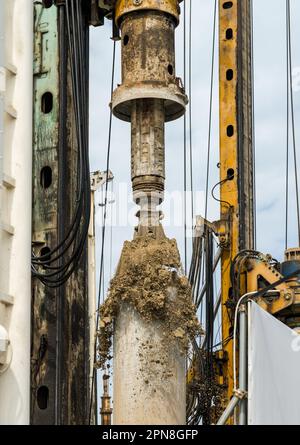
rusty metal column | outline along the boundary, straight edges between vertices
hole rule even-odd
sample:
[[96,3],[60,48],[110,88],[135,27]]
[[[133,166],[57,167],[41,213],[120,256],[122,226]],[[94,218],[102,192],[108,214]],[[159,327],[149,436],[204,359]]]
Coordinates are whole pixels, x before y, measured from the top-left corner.
[[[227,340],[223,355],[224,364],[223,375],[220,379],[220,383],[224,385],[227,399],[231,398],[233,391],[233,344],[232,340],[233,328],[230,315],[233,308],[230,268],[231,262],[238,252],[243,249],[253,249],[253,164],[252,141],[252,96],[251,73],[251,19],[250,0],[237,0],[229,1],[219,0],[219,7],[220,95],[220,170],[221,190],[221,219],[229,221],[230,233],[230,246],[222,251],[222,330],[223,340]],[[246,290],[241,288],[241,293]]]
[[[114,424],[148,424],[153,425],[186,424],[185,352],[180,349],[180,342],[187,333],[189,321],[192,325],[192,310],[185,315],[186,325],[178,317],[179,313],[183,314],[178,302],[188,308],[192,306],[187,281],[181,274],[180,260],[175,240],[167,240],[160,222],[161,216],[158,207],[164,199],[165,169],[165,122],[175,120],[184,114],[187,98],[180,81],[175,74],[175,29],[179,22],[179,0],[136,0],[132,1],[118,0],[116,4],[115,18],[122,35],[122,83],[113,94],[112,108],[115,116],[131,123],[131,174],[134,200],[140,208],[138,213],[139,221],[134,241],[125,244],[116,276],[112,285],[106,310],[119,306],[115,314],[113,351],[114,357]],[[165,308],[176,309],[178,313],[169,316]],[[128,297],[126,302],[123,293],[126,287]],[[181,296],[183,287],[185,295]]]

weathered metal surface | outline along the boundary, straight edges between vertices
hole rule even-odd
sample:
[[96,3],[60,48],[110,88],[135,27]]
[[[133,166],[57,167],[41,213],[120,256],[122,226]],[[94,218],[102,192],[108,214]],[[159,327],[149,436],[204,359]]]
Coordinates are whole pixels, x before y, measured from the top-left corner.
[[[185,350],[180,350],[177,334],[184,336],[185,332],[177,332],[175,342],[165,336],[170,328],[170,315],[151,317],[151,306],[158,308],[161,301],[172,300],[172,308],[177,309],[179,286],[175,284],[173,275],[168,289],[156,288],[154,284],[159,273],[171,273],[164,260],[168,254],[167,242],[160,221],[160,213],[157,208],[163,200],[165,173],[165,122],[179,117],[184,113],[187,98],[175,74],[175,55],[174,34],[177,21],[167,8],[175,7],[178,14],[178,1],[137,0],[132,2],[122,1],[117,2],[117,21],[120,25],[122,37],[122,85],[117,88],[113,95],[112,108],[115,115],[121,119],[131,122],[132,145],[131,168],[134,201],[141,207],[138,213],[139,223],[136,233],[137,244],[127,258],[124,248],[110,296],[128,280],[131,290],[130,299],[139,294],[141,303],[146,295],[151,296],[152,302],[143,306],[144,319],[136,307],[130,303],[123,303],[118,312],[114,326],[114,424],[148,424],[155,425],[186,424]],[[138,289],[132,289],[130,266],[131,262],[139,276],[134,279]],[[180,262],[178,251],[171,261],[172,267]],[[162,242],[166,243],[160,260],[160,250]],[[183,327],[183,322],[177,321],[176,327]],[[150,242],[151,246],[142,245],[145,240]],[[117,282],[118,276],[122,277],[120,283]],[[150,274],[151,266],[154,273]],[[125,18],[118,21],[120,16]],[[147,293],[148,285],[151,290]],[[181,313],[179,308],[177,314]]]
[[109,375],[105,374],[103,374],[103,395],[101,398],[102,401],[100,413],[101,415],[101,425],[111,425],[112,412],[111,403],[111,398],[109,394]]
[[168,84],[175,79],[175,45],[174,40],[175,26],[173,20],[160,13],[152,12],[146,12],[143,14],[130,14],[123,22],[121,26],[122,38],[122,82],[128,84],[139,82],[156,81]]
[[180,79],[176,78],[174,32],[175,34],[175,25],[173,20],[164,14],[154,11],[145,11],[141,13],[132,13],[125,18],[121,25],[122,43],[122,84],[114,91],[112,104],[113,112],[118,118],[130,122],[132,101],[136,99],[163,99],[165,107],[165,121],[175,120],[184,114],[187,98],[182,87]]
[[239,28],[238,37],[238,49],[237,66],[238,70],[237,91],[238,154],[239,170],[238,181],[239,179],[239,219],[240,223],[239,230],[239,249],[252,249],[254,246],[254,231],[253,184],[253,152],[252,129],[253,125],[252,118],[252,96],[253,92],[252,79],[252,60],[251,49],[252,45],[251,24],[251,1],[239,1],[238,6],[238,24]]
[[[71,77],[69,71],[66,28],[64,18],[64,8],[53,6],[45,9],[39,4],[35,4],[35,27],[34,107],[33,216],[33,236],[34,250],[38,255],[45,246],[53,249],[62,239],[71,221],[76,193],[77,165],[77,152],[71,92]],[[88,422],[89,402],[89,332],[87,278],[87,251],[86,248],[76,271],[65,285],[56,290],[46,287],[38,280],[33,280],[32,307],[32,327],[31,424],[84,424]],[[43,167],[50,167],[52,171],[52,180],[46,188],[41,177]],[[52,97],[52,107],[42,103],[44,93],[50,93]],[[85,37],[88,45],[88,29]]]
[[[61,326],[58,332],[61,348],[60,354],[61,410],[59,423],[72,425],[89,423],[90,385],[89,377],[90,355],[90,329],[88,303],[88,267],[87,263],[88,253],[87,241],[82,256],[77,268],[67,282],[61,289]],[[65,94],[65,106],[60,123],[60,135],[64,134],[65,142],[60,144],[59,150],[66,155],[60,166],[61,195],[59,199],[60,213],[64,212],[64,218],[60,220],[60,238],[64,237],[67,229],[70,225],[74,210],[77,185],[78,154],[74,115],[74,106],[71,89],[71,75],[68,62],[69,54],[66,47],[66,55],[61,54],[61,67],[68,67],[66,75],[66,88],[64,82],[60,81],[61,105]],[[84,14],[81,19],[85,28],[84,38],[85,47],[84,58],[86,82],[88,86],[89,31]],[[61,40],[67,45],[64,23],[60,19],[60,26]],[[88,98],[86,98],[87,107],[81,119],[88,119]]]
[[[230,247],[222,250],[222,339],[227,341],[224,351],[227,359],[224,365],[222,380],[226,386],[226,397],[230,399],[233,392],[233,344],[232,340],[233,328],[230,315],[230,305],[232,293],[230,271],[231,262],[240,249],[253,249],[253,192],[252,151],[252,118],[251,73],[251,39],[250,16],[250,0],[234,0],[230,2],[219,1],[219,18],[220,84],[220,165],[221,195],[221,219],[230,221]],[[231,176],[228,172],[234,172]]]
[[[39,255],[46,246],[55,246],[58,240],[57,233],[57,216],[58,210],[56,197],[58,188],[58,158],[57,160],[59,98],[57,12],[56,8],[43,9],[41,5],[35,5],[34,64],[34,95],[33,160],[33,245],[35,253]],[[57,291],[45,287],[39,282],[34,279],[32,289],[32,315],[31,388],[31,424],[55,424],[55,409],[56,375],[55,369],[56,357],[56,311]],[[46,114],[42,111],[42,97],[45,92],[51,92],[53,99],[53,108],[51,112]],[[41,184],[41,173],[44,166],[52,169],[52,185],[45,189]],[[45,403],[41,403],[42,398]],[[38,396],[40,400],[38,405]]]
[[163,201],[163,197],[165,178],[165,117],[163,100],[144,99],[134,101],[132,107],[131,130],[131,170],[134,200],[140,207],[139,217],[141,226],[146,227],[158,227],[160,215],[156,208]]
[[[166,13],[163,9],[153,8],[153,4],[166,4],[178,2],[145,2],[138,12],[130,6],[120,25],[122,37],[122,84],[114,91],[112,101],[112,108],[115,115],[120,119],[131,122],[132,146],[131,164],[134,199],[141,208],[138,214],[141,226],[147,226],[153,234],[153,226],[159,227],[160,213],[156,208],[163,200],[165,173],[165,122],[180,117],[185,111],[187,98],[178,78],[175,73],[175,32],[176,24],[173,17]],[[121,2],[123,7],[130,4]],[[159,229],[156,235],[162,234]]]
[[132,164],[132,172],[133,190],[139,190],[139,186],[146,181],[149,192],[159,190],[163,190],[164,186],[165,170],[165,148],[164,109],[162,100],[150,100],[134,101],[132,112],[131,124],[132,134]]
[[119,24],[123,16],[130,13],[136,11],[155,10],[171,15],[178,25],[179,21],[179,12],[180,14],[179,1],[177,0],[117,0],[116,2],[115,15],[116,23]]

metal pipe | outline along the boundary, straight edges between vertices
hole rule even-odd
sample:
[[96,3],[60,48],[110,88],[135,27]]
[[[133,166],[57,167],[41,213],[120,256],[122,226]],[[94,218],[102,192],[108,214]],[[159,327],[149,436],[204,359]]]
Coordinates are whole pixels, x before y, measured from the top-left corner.
[[[247,324],[246,305],[241,305],[239,315],[239,390],[246,393],[247,389]],[[239,425],[247,425],[247,399],[243,398],[240,403],[239,418]]]
[[164,101],[160,99],[144,99],[142,100],[135,100],[132,105],[131,121],[132,171],[133,196],[135,201],[140,207],[139,218],[141,227],[146,228],[146,234],[148,227],[158,227],[160,219],[160,214],[157,208],[163,199],[163,195],[165,178],[165,122]]
[[[221,290],[218,295],[217,301],[216,301],[214,309],[214,322],[216,318],[220,307],[221,301]],[[205,335],[203,340],[202,347],[206,346],[207,336],[208,335]]]
[[160,222],[160,212],[156,209],[164,199],[165,169],[165,122],[174,120],[183,115],[188,101],[181,83],[180,79],[176,77],[175,62],[175,30],[179,20],[179,0],[166,0],[162,2],[147,0],[140,2],[127,2],[123,0],[117,0],[116,6],[115,22],[120,29],[122,38],[122,84],[117,87],[113,94],[112,103],[112,111],[119,119],[131,122],[131,172],[134,201],[141,207],[137,215],[139,219],[138,235],[157,234],[161,237]]
[[225,425],[227,421],[231,416],[233,414],[234,410],[237,406],[240,400],[240,398],[236,395],[234,395],[230,401],[227,407],[221,417],[217,423],[217,425]]
[[109,392],[109,375],[105,374],[103,376],[103,395],[101,398],[102,401],[100,413],[101,415],[101,425],[111,425],[112,410],[111,405],[111,398]]
[[[234,394],[227,407],[217,424],[218,425],[224,425],[232,414],[239,401],[241,401],[239,416],[239,425],[246,425],[247,419],[247,342],[247,323],[246,306],[241,302],[255,293],[256,292],[250,292],[243,295],[239,300],[235,309],[234,326],[234,357],[233,361],[234,377]],[[237,389],[236,366],[236,344],[237,324],[239,318],[240,327],[239,346],[240,347],[239,354],[239,389]]]
[[216,301],[214,309],[214,320],[216,319],[221,303],[221,290],[218,295],[217,301]]
[[[165,168],[165,122],[175,120],[184,114],[187,101],[181,80],[176,77],[175,62],[175,30],[179,20],[179,0],[147,0],[130,2],[123,0],[117,0],[115,18],[122,35],[122,84],[113,92],[112,107],[114,115],[120,119],[131,123],[131,172],[134,202],[141,208],[138,213],[139,223],[135,236],[142,238],[150,235],[153,240],[152,246],[135,249],[136,264],[141,265],[142,257],[147,264],[159,249],[157,241],[165,238],[158,208],[164,198]],[[180,351],[179,343],[176,339],[173,345],[165,346],[163,341],[168,321],[150,318],[147,324],[137,309],[128,303],[122,303],[114,325],[114,424],[133,425],[169,425],[184,424],[186,420],[185,354]],[[176,305],[176,292],[178,284],[176,281],[164,298],[169,299]],[[158,290],[152,290],[153,304],[159,295]],[[137,291],[142,301],[144,289],[142,285]],[[128,259],[120,259],[119,271]],[[150,278],[145,276],[145,284]]]
[[[213,266],[213,271],[214,273],[221,259],[222,253],[222,248],[219,248],[215,256]],[[198,299],[196,300],[199,306],[206,292],[206,288],[207,286],[205,282],[202,288]]]

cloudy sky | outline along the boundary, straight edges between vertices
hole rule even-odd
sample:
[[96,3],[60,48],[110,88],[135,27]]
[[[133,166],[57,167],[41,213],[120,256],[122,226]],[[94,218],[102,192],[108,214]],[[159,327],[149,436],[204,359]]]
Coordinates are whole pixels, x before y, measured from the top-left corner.
[[[286,146],[286,81],[285,0],[254,0],[255,110],[257,195],[258,249],[282,259],[285,244],[284,240],[285,226],[285,168]],[[193,5],[192,26],[192,102],[193,106],[192,117],[194,184],[194,189],[200,192],[204,192],[205,184],[209,105],[209,96],[214,0],[191,0]],[[91,163],[91,170],[105,170],[108,133],[112,46],[110,21],[103,27],[91,29],[90,135]],[[130,193],[130,125],[114,118],[113,123],[110,166],[115,178],[113,187],[116,192],[121,187]],[[183,190],[183,119],[167,124],[166,139],[166,188],[169,193]],[[299,0],[291,0],[292,16],[292,35],[297,139],[300,143],[299,125],[300,121],[300,40],[299,36],[300,6]],[[132,238],[133,229],[129,223],[123,222],[123,227],[117,226],[107,230],[105,254],[105,286],[118,260],[124,240]],[[211,165],[210,190],[218,181],[218,62],[216,47],[212,137],[211,148],[212,154]],[[294,184],[291,178],[291,210],[289,232],[289,247],[296,247],[297,241]],[[177,59],[177,76],[183,77],[183,26],[179,25],[176,35]],[[173,223],[166,228],[167,237],[176,237],[183,257],[183,228]],[[116,210],[126,205],[127,195],[122,192],[110,206]],[[97,251],[101,249],[100,228],[102,209],[97,207]],[[218,206],[212,199],[209,203],[209,219],[218,219]],[[116,83],[120,83],[120,45],[118,42],[116,61]],[[203,194],[200,193],[197,203],[197,213],[203,213]],[[101,193],[97,194],[97,202],[101,204]],[[112,251],[110,247],[112,239]]]

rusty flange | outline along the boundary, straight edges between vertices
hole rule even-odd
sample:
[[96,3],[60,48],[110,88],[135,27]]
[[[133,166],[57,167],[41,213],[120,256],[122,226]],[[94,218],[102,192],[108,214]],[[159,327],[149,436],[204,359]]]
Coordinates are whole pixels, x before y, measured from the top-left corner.
[[145,83],[141,82],[138,84],[136,83],[129,87],[129,85],[121,85],[115,90],[113,94],[112,109],[115,116],[124,121],[129,122],[131,121],[131,113],[132,101],[138,99],[164,99],[165,109],[165,121],[168,122],[175,120],[183,115],[188,101],[187,97],[184,92],[183,88],[180,87],[178,83],[171,83],[167,86],[162,83],[153,81]]

